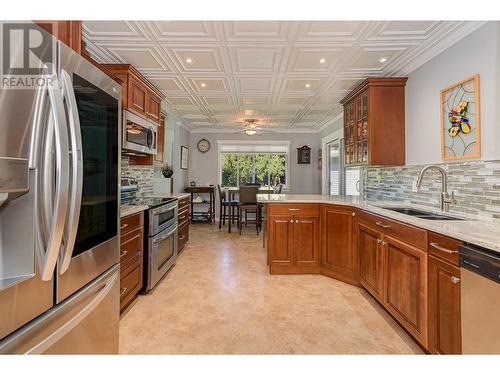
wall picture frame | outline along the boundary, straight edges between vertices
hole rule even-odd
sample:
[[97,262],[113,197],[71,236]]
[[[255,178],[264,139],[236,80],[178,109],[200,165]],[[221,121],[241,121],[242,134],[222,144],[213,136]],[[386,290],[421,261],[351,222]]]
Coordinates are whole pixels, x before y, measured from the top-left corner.
[[185,146],[181,146],[180,163],[180,167],[182,170],[186,170],[188,169],[189,157],[189,148]]
[[297,157],[297,164],[310,164],[311,162],[311,148],[306,145],[303,146],[297,149],[298,152]]
[[481,158],[480,98],[479,83],[479,74],[476,74],[452,85],[445,88],[440,91],[440,117],[442,152],[442,161],[448,161]]

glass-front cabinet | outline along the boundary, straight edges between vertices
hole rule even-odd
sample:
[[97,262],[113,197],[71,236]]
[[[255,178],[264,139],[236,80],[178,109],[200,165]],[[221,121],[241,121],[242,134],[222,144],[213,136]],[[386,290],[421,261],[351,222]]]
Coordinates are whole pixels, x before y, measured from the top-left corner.
[[344,107],[344,161],[346,166],[369,165],[405,165],[405,86],[407,78],[377,78],[373,77],[365,80],[351,91],[341,102]]

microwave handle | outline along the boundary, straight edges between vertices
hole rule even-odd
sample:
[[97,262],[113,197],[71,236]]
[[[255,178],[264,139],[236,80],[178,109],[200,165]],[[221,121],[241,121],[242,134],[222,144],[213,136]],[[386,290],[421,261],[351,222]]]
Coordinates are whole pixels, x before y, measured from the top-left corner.
[[59,83],[56,73],[52,77],[52,86],[48,88],[49,100],[54,127],[48,127],[47,131],[53,131],[55,143],[55,191],[52,205],[50,205],[52,198],[52,192],[48,189],[52,184],[54,177],[52,173],[53,169],[48,167],[51,160],[50,154],[50,145],[45,145],[45,156],[41,173],[43,188],[42,204],[45,211],[45,218],[46,222],[51,221],[45,253],[43,256],[43,265],[41,275],[42,280],[47,281],[51,280],[57,262],[61,247],[67,211],[69,176],[68,137],[62,97],[59,87]]
[[66,272],[69,267],[77,234],[81,204],[82,190],[83,186],[83,168],[82,141],[78,110],[71,77],[65,70],[61,70],[61,84],[62,96],[65,101],[68,118],[69,145],[71,162],[71,169],[70,190],[68,216],[65,229],[65,242],[63,251],[60,255],[60,274]]

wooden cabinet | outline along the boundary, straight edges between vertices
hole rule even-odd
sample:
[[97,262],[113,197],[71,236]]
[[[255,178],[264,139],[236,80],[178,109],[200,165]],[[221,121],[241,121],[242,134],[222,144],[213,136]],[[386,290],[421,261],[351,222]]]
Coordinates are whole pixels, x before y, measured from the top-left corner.
[[122,81],[122,91],[127,94],[122,96],[122,108],[131,110],[140,116],[158,124],[160,123],[161,103],[164,97],[163,93],[159,90],[138,71],[131,64],[103,64],[103,67],[108,70],[116,76]]
[[160,121],[158,126],[157,139],[157,153],[154,158],[155,162],[157,162],[163,164],[164,160],[164,156],[165,134],[166,129],[165,124],[166,116],[164,113],[160,113]]
[[269,208],[268,231],[268,254],[271,273],[320,273],[319,228],[319,205],[301,205],[271,204]]
[[426,348],[428,344],[427,269],[427,252],[404,242],[404,239],[397,239],[386,235],[383,237],[384,255],[383,273],[384,285],[384,306],[413,337]]
[[57,38],[57,39],[65,44],[77,52],[77,53],[81,54],[81,43],[82,39],[81,34],[81,21],[48,20],[38,20],[33,22]]
[[361,221],[359,221],[357,225],[357,250],[359,257],[359,281],[374,297],[380,301],[383,301],[383,273],[382,269],[383,263],[381,239],[382,235],[368,223]]
[[120,312],[123,312],[135,298],[143,285],[143,257],[144,235],[144,223],[143,212],[139,212],[125,217],[121,219],[120,248]]
[[341,102],[344,107],[344,136],[345,164],[350,165],[405,165],[405,86],[407,78],[368,78],[350,92]]
[[357,248],[354,239],[356,236],[354,225],[355,217],[355,212],[352,208],[332,205],[325,205],[322,207],[321,218],[321,273],[341,280],[353,284],[358,285],[358,278],[357,274],[358,266]]
[[189,239],[190,212],[190,196],[179,199],[178,204],[178,235],[177,252],[180,253],[184,248]]
[[429,352],[436,354],[461,354],[461,303],[460,280],[460,269],[458,265],[458,247],[462,242],[442,235],[430,232],[429,235],[429,256],[428,263],[429,273],[428,277],[429,328]]

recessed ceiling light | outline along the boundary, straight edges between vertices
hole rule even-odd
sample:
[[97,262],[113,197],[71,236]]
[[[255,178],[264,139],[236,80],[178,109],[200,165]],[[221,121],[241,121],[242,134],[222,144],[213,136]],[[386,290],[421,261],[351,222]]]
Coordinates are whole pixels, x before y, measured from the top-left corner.
[[201,87],[204,87],[202,88],[206,87],[206,83],[201,83]]
[[306,84],[305,85],[306,88],[310,88],[310,84],[308,83]]
[[326,59],[322,58],[318,61],[323,64],[324,63],[326,62]]
[[192,63],[192,59],[191,58],[187,58],[186,61],[188,63]]
[[387,58],[383,57],[382,58],[381,57],[379,61],[382,63],[386,62],[387,60]]
[[252,129],[246,129],[245,132],[247,135],[251,136],[256,134],[257,132],[256,130]]

